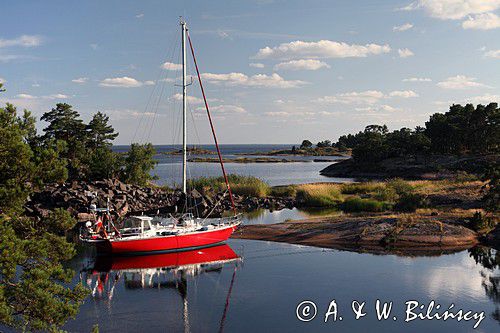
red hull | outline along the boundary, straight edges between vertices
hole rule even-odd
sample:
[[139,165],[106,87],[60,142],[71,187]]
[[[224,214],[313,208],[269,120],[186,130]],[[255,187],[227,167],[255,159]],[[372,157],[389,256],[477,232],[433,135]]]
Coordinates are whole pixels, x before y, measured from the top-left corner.
[[96,243],[96,248],[99,253],[110,253],[115,254],[159,252],[180,251],[209,246],[226,241],[236,229],[237,225],[232,225],[224,228],[213,230],[195,232],[177,235],[162,236],[140,239],[129,239],[125,238],[121,239],[106,240]]

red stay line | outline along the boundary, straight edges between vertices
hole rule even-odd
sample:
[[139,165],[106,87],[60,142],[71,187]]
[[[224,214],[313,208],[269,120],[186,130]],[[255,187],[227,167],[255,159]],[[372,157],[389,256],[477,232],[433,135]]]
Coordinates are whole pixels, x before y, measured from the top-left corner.
[[209,109],[209,108],[201,78],[196,59],[192,43],[188,32],[187,36],[196,71],[202,94],[212,132],[217,151],[219,160],[226,185],[229,193],[232,206],[235,216],[236,214],[236,209],[232,193],[226,172],[224,166],[222,156],[220,151],[216,134]]

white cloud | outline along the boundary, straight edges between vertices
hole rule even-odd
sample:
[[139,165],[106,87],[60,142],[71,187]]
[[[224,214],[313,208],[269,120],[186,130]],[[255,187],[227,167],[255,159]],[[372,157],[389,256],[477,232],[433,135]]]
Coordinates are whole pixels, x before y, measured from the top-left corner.
[[465,103],[481,104],[485,105],[494,102],[499,103],[500,101],[500,95],[485,94],[485,95],[476,96],[468,98]]
[[16,98],[23,99],[35,99],[38,97],[29,94],[23,93],[16,95]]
[[38,46],[42,43],[42,39],[40,36],[30,35],[22,35],[22,36],[12,39],[0,39],[0,48],[7,47],[19,46],[24,47],[33,47]]
[[249,65],[250,67],[259,68],[264,68],[265,66],[264,64],[260,63],[250,63]]
[[146,80],[148,81],[144,81],[143,84],[146,85],[154,85],[155,83],[155,82],[151,80]]
[[175,71],[182,70],[182,64],[177,64],[169,62],[166,62],[162,64],[161,67],[162,68],[166,70]]
[[71,80],[73,83],[77,83],[82,84],[87,82],[88,80],[88,78],[86,77],[82,77],[78,78]]
[[450,19],[455,20],[463,18],[468,15],[486,13],[500,8],[500,0],[417,0],[400,9],[403,10],[411,10],[422,9],[429,15],[436,18],[445,20]]
[[291,113],[290,112],[282,111],[271,111],[269,112],[265,112],[264,114],[271,117],[287,117],[291,115]]
[[374,90],[367,90],[369,91],[355,92],[342,93],[335,95],[322,97],[316,100],[317,102],[327,104],[337,103],[346,104],[373,104],[384,98],[386,96],[382,92]]
[[214,106],[210,107],[210,110],[219,113],[246,113],[246,111],[243,107],[234,105],[216,105],[218,106]]
[[114,121],[133,118],[141,118],[145,117],[147,118],[164,116],[164,115],[152,112],[140,112],[135,110],[129,109],[108,109],[103,111],[105,114],[109,116],[111,120],[116,120]]
[[419,95],[415,92],[411,90],[406,90],[402,91],[393,91],[389,93],[389,96],[392,97],[409,98],[418,97]]
[[413,24],[409,23],[405,23],[405,24],[399,26],[395,26],[393,27],[393,31],[400,32],[402,32],[410,29],[413,28]]
[[381,111],[390,112],[394,112],[399,110],[389,105],[384,104],[382,105],[363,107],[359,107],[355,108],[356,111],[361,112],[369,112],[367,113],[375,112],[379,113]]
[[380,91],[376,90],[366,90],[368,91],[342,93],[334,95],[329,96],[325,96],[317,99],[314,101],[324,104],[329,104],[338,103],[343,104],[366,105],[372,105],[377,103],[384,99],[391,98],[391,97],[406,98],[418,97],[419,95],[415,92],[411,90],[397,91],[393,91],[386,94]]
[[310,70],[314,71],[323,68],[330,68],[330,65],[322,61],[317,60],[313,59],[301,59],[299,60],[292,60],[287,62],[283,62],[278,64],[274,66],[274,70]]
[[473,16],[469,16],[468,19],[462,22],[462,26],[464,29],[487,30],[498,28],[500,27],[500,17],[493,13],[486,13]]
[[136,15],[134,16],[139,19],[144,17],[144,13],[140,13]]
[[0,77],[0,83],[5,84],[7,82],[4,78]]
[[6,62],[4,63],[14,60],[16,60],[25,58],[25,56],[21,55],[14,55],[0,54],[0,62]]
[[44,96],[42,96],[42,98],[49,99],[67,99],[71,97],[69,96],[64,94],[58,93],[59,94],[55,94]]
[[26,100],[45,99],[51,100],[58,99],[67,99],[71,97],[69,96],[64,94],[58,93],[59,94],[54,94],[43,96],[34,96],[29,94],[23,93],[22,93],[15,96],[17,99]]
[[216,84],[225,84],[231,86],[265,87],[272,88],[294,88],[308,83],[307,82],[296,80],[286,80],[279,75],[275,73],[271,75],[261,74],[257,74],[252,76],[248,76],[242,73],[233,73],[221,74],[205,73],[201,74],[202,78],[207,81]]
[[[193,96],[188,95],[187,98],[188,103],[193,104],[201,104],[205,102],[202,100],[204,99]],[[177,93],[172,96],[172,99],[179,101],[180,101],[183,99],[183,95],[181,93]]]
[[36,83],[34,83],[33,82],[32,87],[40,87],[40,84]]
[[498,59],[500,59],[500,49],[498,50],[492,50],[488,51],[483,55],[486,57]]
[[433,81],[429,78],[422,78],[416,77],[412,77],[410,78],[406,78],[401,81],[406,82],[430,82]]
[[391,49],[389,45],[368,44],[364,45],[352,44],[327,40],[322,40],[315,42],[307,42],[298,40],[293,42],[283,43],[278,46],[272,47],[267,47],[260,49],[254,58],[258,59],[273,58],[281,59],[300,58],[335,58],[358,57],[366,57],[369,55],[375,55],[390,52]]
[[89,44],[89,46],[94,50],[96,50],[98,48],[98,44],[94,43]]
[[401,58],[405,58],[413,56],[415,54],[412,51],[407,48],[403,48],[405,49],[398,49],[398,53]]
[[457,76],[450,77],[443,81],[437,83],[437,86],[444,89],[461,90],[473,88],[488,87],[488,86],[478,82],[476,78],[468,77],[464,75],[455,75]]
[[139,86],[154,84],[154,82],[152,81],[148,81],[142,82],[130,77],[126,77],[108,78],[107,78],[103,80],[99,83],[99,86],[106,87],[120,87],[124,88],[141,87]]

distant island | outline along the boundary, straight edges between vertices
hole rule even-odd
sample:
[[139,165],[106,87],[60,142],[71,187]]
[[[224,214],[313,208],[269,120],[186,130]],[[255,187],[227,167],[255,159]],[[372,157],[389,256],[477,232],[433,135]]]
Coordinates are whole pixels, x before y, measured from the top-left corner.
[[[188,147],[187,150],[188,154],[197,155],[215,155],[218,154],[214,151],[197,147]],[[166,155],[182,155],[184,150],[180,149],[176,149],[171,151],[161,152],[161,154]]]
[[304,156],[343,156],[347,157],[351,155],[350,149],[341,150],[336,147],[331,146],[331,142],[327,140],[320,142],[315,146],[308,140],[304,140],[301,145],[297,147],[293,146],[289,149],[275,150],[264,152],[238,153],[237,155],[250,155],[273,156],[285,155]]
[[[289,159],[283,158],[261,157],[241,157],[237,158],[224,158],[224,163],[283,163],[306,162],[334,162],[334,160],[324,159],[305,160]],[[188,162],[201,163],[201,162],[206,163],[219,163],[219,159],[215,157],[194,157],[189,159],[188,158]]]

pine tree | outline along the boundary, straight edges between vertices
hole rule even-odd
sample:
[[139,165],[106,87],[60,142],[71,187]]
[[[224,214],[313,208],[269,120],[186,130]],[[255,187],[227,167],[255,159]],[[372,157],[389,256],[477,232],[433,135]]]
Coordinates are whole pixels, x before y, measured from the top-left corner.
[[61,153],[62,157],[67,159],[68,163],[69,179],[76,179],[86,175],[88,167],[87,162],[89,157],[86,150],[86,144],[87,138],[85,130],[85,125],[80,118],[80,115],[77,111],[73,110],[71,105],[64,103],[59,103],[52,110],[43,114],[41,120],[48,122],[49,124],[44,130],[45,134],[42,139],[45,141],[52,140],[64,142],[66,147],[65,151]]
[[97,112],[87,126],[87,131],[89,139],[89,148],[99,148],[108,147],[112,145],[111,141],[113,141],[118,135],[118,133],[115,133],[114,129],[109,123],[109,118],[105,113]]

